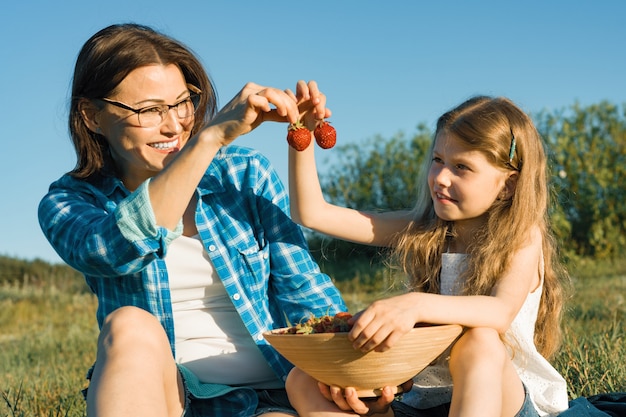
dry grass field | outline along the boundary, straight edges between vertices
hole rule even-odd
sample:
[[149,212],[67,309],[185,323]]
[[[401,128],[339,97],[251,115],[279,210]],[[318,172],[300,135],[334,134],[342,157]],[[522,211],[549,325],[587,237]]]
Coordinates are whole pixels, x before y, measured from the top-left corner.
[[[0,286],[0,396],[0,416],[19,417],[77,417],[85,415],[85,408],[80,391],[85,385],[84,375],[94,359],[97,330],[95,322],[96,299],[90,294],[79,291],[63,291],[51,288],[6,285]],[[575,280],[575,294],[568,306],[565,325],[565,344],[553,361],[555,366],[568,380],[570,398],[605,392],[626,391],[626,363],[623,356],[626,351],[624,323],[626,316],[626,276],[622,274],[601,273],[596,275],[590,274]],[[352,312],[361,308],[375,296],[367,292],[360,292],[352,285],[345,288],[346,299]]]

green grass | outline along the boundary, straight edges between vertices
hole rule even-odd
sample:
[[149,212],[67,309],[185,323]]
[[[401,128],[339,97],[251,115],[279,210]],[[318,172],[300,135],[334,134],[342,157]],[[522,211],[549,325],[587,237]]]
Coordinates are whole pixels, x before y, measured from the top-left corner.
[[626,335],[624,324],[626,317],[626,275],[597,276],[590,275],[574,280],[575,292],[572,299],[569,303],[564,322],[564,346],[552,362],[569,383],[569,397],[588,396],[602,392],[626,392],[626,366],[624,355],[626,351]]
[[84,416],[84,403],[80,391],[85,384],[84,376],[95,356],[95,343],[98,332],[95,322],[96,299],[91,295],[83,293],[67,293],[53,289],[20,288],[4,286],[0,288],[0,394],[0,416],[22,417],[77,416]]
[[[0,407],[0,416],[76,417],[85,415],[85,406],[80,390],[86,386],[84,375],[94,359],[97,330],[95,322],[96,301],[92,295],[79,291],[57,290],[53,288],[20,287],[4,285],[0,287]],[[570,398],[605,392],[626,391],[625,333],[623,324],[626,318],[626,276],[621,270],[619,274],[606,271],[600,276],[578,270],[582,277],[575,280],[575,294],[568,306],[565,324],[565,344],[553,361],[555,366],[568,380]],[[339,283],[351,311],[356,311],[381,294],[359,289],[358,280]]]

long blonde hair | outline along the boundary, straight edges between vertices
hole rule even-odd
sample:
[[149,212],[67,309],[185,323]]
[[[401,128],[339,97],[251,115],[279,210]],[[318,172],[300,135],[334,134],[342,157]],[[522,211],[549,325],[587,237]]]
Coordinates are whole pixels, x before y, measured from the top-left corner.
[[473,97],[442,115],[438,120],[435,134],[422,175],[414,219],[394,245],[394,258],[411,279],[412,290],[438,293],[442,254],[449,240],[455,237],[454,223],[441,220],[435,213],[426,177],[432,156],[434,139],[442,132],[453,135],[471,149],[480,152],[494,165],[518,171],[518,179],[513,196],[509,199],[497,199],[488,211],[486,223],[476,232],[474,241],[468,246],[468,265],[464,278],[465,285],[463,291],[464,295],[490,295],[495,284],[509,266],[513,254],[528,241],[530,231],[538,227],[543,237],[544,275],[543,292],[535,330],[535,343],[539,352],[549,358],[559,347],[561,340],[560,324],[564,297],[564,286],[567,276],[556,255],[556,247],[548,222],[548,202],[547,160],[543,143],[530,117],[507,98]]

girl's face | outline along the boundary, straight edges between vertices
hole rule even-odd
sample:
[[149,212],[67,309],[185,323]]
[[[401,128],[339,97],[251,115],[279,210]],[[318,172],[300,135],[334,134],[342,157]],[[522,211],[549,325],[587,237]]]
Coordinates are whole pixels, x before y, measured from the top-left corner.
[[[108,142],[111,154],[122,180],[129,189],[133,190],[142,182],[153,176],[165,167],[186,143],[189,139],[194,120],[193,116],[182,119],[177,116],[177,110],[172,108],[165,114],[161,123],[155,126],[147,127],[139,126],[137,113],[106,102],[104,107],[90,115],[84,112],[85,120],[91,130],[104,136]],[[176,65],[153,65],[140,67],[130,72],[108,99],[138,110],[161,105],[175,105],[190,97],[190,93],[182,73]]]
[[443,132],[436,136],[432,160],[428,176],[428,182],[436,214],[443,220],[452,221],[460,228],[477,226],[484,220],[483,216],[492,205],[497,198],[510,198],[513,192],[512,185],[513,181],[506,181],[513,173],[497,167],[491,164],[482,153],[470,149],[460,140],[453,135]]

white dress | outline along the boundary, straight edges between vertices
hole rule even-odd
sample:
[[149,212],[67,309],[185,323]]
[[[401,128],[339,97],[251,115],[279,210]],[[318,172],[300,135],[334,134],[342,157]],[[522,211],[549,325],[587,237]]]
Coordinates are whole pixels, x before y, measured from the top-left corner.
[[[525,385],[536,409],[541,416],[554,416],[568,408],[567,386],[564,379],[537,350],[534,344],[534,331],[542,290],[543,280],[541,284],[534,292],[529,294],[518,314],[515,318],[506,334],[507,339],[515,349],[513,363],[522,381]],[[429,366],[414,378],[414,385],[411,391],[405,394],[402,401],[415,408],[424,409],[450,402],[452,393],[452,381],[448,367],[449,349],[434,363]],[[457,280],[466,263],[466,254],[445,253],[442,258],[441,287],[440,293],[446,295],[458,295],[461,291],[457,286]]]

